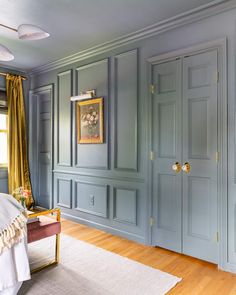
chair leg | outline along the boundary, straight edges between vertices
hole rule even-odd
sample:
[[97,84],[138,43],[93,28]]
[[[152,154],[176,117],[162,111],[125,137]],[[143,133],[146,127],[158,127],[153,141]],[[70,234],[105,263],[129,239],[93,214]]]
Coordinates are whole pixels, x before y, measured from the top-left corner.
[[35,273],[44,269],[48,267],[53,265],[57,265],[59,263],[60,259],[60,234],[56,234],[55,247],[55,256],[54,260],[42,265],[43,266],[40,266],[32,270],[31,269],[31,274]]
[[58,263],[59,263],[60,259],[60,234],[58,234],[56,235],[56,239],[55,254],[55,262]]

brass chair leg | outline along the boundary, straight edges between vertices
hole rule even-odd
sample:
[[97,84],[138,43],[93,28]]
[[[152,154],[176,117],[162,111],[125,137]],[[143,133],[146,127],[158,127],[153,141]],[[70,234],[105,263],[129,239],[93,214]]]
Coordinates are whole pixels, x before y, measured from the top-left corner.
[[[31,274],[35,273],[41,270],[53,265],[57,265],[59,263],[60,259],[60,234],[56,234],[55,247],[55,256],[53,261],[50,261],[43,265],[36,268],[32,270],[31,269]],[[50,210],[47,210],[49,211],[33,214],[30,215],[30,218],[32,218],[36,216],[44,215],[48,213],[58,212],[57,213],[57,221],[60,222],[61,220],[61,218],[60,209],[54,209]]]
[[60,234],[58,234],[56,235],[56,239],[55,254],[55,259],[56,263],[59,263],[60,261]]
[[55,257],[53,261],[50,261],[32,270],[31,269],[31,274],[33,274],[46,268],[53,265],[57,265],[59,263],[60,259],[60,234],[57,234],[56,236],[55,253]]

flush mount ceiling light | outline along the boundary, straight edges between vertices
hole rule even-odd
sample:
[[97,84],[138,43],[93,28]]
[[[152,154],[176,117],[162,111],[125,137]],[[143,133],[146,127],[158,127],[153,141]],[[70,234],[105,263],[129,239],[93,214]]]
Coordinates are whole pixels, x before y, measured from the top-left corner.
[[46,38],[50,36],[49,33],[46,32],[40,28],[34,25],[27,24],[23,24],[19,26],[17,32],[18,30],[18,35],[19,39],[26,40],[37,40]]
[[[51,35],[39,27],[34,25],[28,24],[21,24],[17,29],[1,24],[0,25],[0,26],[5,28],[9,29],[18,33],[18,38],[22,40],[37,40],[46,38],[50,36]],[[0,61],[9,61],[14,59],[14,55],[10,52],[10,50],[4,46],[0,44]]]
[[10,61],[14,59],[14,55],[12,54],[8,48],[0,44],[0,61]]

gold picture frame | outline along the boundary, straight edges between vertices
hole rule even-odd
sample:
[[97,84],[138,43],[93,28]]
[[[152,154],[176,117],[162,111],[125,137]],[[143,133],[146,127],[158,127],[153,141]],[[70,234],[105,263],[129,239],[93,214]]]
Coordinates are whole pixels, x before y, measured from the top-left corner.
[[103,99],[101,96],[100,98],[90,99],[91,100],[81,101],[77,102],[77,144],[83,144],[104,143],[104,132],[103,103]]

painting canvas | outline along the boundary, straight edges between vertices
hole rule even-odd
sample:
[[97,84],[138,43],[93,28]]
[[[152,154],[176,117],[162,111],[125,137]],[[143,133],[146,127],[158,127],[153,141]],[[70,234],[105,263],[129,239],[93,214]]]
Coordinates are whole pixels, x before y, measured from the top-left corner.
[[77,124],[78,138],[78,142],[79,144],[88,143],[102,143],[104,142],[103,133],[104,124],[103,123],[103,98],[94,98],[96,99],[91,99],[86,101],[82,101],[77,103]]

